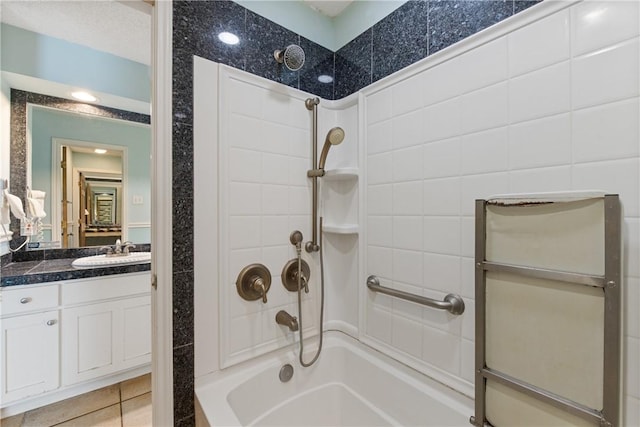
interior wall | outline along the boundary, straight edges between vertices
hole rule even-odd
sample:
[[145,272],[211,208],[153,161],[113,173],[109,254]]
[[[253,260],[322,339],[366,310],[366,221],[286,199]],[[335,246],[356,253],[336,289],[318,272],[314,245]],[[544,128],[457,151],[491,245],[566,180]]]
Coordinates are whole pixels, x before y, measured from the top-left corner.
[[36,33],[3,23],[0,27],[2,34],[2,71],[44,80],[92,90],[149,103],[151,98],[150,77],[149,66],[59,39]]
[[624,210],[625,344],[624,377],[627,425],[639,424],[640,372],[639,288],[640,284],[640,214],[639,15],[638,2],[580,2],[493,40],[438,64],[401,77],[392,82],[365,89],[366,232],[365,275],[377,274],[383,285],[438,299],[451,292],[463,295],[467,311],[459,317],[369,292],[363,299],[365,339],[464,392],[472,393],[474,366],[474,200],[496,194],[597,189],[620,194]]

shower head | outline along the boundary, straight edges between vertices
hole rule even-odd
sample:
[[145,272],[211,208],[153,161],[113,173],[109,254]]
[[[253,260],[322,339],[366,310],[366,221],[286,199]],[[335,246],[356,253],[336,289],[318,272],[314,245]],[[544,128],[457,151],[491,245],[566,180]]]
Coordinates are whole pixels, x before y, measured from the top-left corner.
[[324,169],[325,164],[328,153],[331,145],[337,145],[343,142],[345,135],[344,130],[340,127],[333,127],[327,134],[323,148],[320,157],[318,168],[320,169]]
[[300,69],[304,65],[305,61],[305,55],[304,51],[300,46],[293,44],[287,46],[284,50],[278,50],[274,51],[274,57],[278,63],[283,64],[291,71],[296,71]]

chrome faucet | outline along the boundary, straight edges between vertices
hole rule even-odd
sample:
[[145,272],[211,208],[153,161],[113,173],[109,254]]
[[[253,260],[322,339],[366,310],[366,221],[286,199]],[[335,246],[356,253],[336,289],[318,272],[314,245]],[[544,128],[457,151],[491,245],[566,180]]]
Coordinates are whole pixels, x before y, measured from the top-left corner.
[[133,249],[137,246],[130,241],[127,241],[122,244],[123,249],[122,250],[122,251],[124,255],[128,255],[129,254],[129,250],[130,248]]
[[284,310],[280,310],[276,315],[276,323],[281,325],[286,326],[292,331],[297,331],[299,328],[298,322],[296,317],[291,315]]
[[129,255],[129,249],[137,246],[130,241],[122,243],[120,239],[117,239],[114,246],[102,246],[99,251],[106,250],[106,256],[124,256]]

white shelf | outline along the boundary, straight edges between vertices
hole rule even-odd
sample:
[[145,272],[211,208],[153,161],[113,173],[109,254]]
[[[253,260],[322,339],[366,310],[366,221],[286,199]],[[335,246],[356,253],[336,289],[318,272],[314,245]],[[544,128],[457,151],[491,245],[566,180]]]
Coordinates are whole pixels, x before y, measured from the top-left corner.
[[327,170],[324,174],[323,179],[332,181],[351,180],[358,180],[358,168],[338,168],[340,169]]
[[359,226],[356,224],[339,224],[341,225],[333,224],[323,224],[323,232],[333,234],[342,234],[346,235],[357,234],[359,233]]

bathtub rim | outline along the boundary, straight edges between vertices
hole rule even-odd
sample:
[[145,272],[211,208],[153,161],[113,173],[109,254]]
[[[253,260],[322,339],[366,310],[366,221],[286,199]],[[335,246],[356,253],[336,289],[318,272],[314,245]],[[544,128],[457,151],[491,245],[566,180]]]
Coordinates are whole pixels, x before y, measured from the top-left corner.
[[[212,399],[216,401],[223,400],[227,404],[222,408],[215,408],[215,419],[233,420],[237,426],[241,424],[227,399],[228,395],[237,387],[267,369],[276,367],[286,363],[296,362],[294,351],[297,342],[282,348],[239,363],[235,365],[203,376],[195,379],[195,388],[194,392],[197,408],[210,426],[214,410],[202,402]],[[382,368],[386,367],[401,381],[420,390],[435,392],[434,399],[450,407],[454,411],[471,416],[474,412],[473,399],[461,392],[423,373],[340,330],[324,330],[324,349],[343,347],[361,357]],[[309,349],[304,354],[314,352],[319,337],[315,336],[304,340]]]

